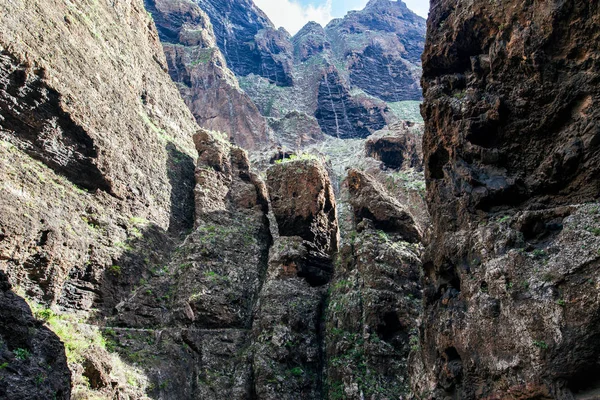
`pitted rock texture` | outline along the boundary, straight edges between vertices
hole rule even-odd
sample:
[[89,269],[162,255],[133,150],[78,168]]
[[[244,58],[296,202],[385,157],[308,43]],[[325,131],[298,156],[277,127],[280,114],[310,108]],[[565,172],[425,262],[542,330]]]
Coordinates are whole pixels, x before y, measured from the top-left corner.
[[476,398],[565,399],[597,397],[600,348],[597,291],[597,272],[600,267],[598,248],[598,209],[600,154],[598,135],[598,52],[595,40],[600,30],[600,6],[585,1],[536,3],[482,1],[476,2],[432,1],[426,48],[423,58],[425,100],[423,111],[426,124],[424,147],[429,206],[433,220],[433,230],[424,261],[425,309],[421,331],[421,351],[416,354],[413,385],[416,392],[432,398]]
[[218,45],[226,59],[229,67],[239,76],[254,74],[265,78],[277,86],[293,86],[293,77],[292,73],[293,55],[289,34],[283,29],[276,30],[273,24],[263,12],[250,0],[195,0],[196,4],[208,14],[213,25]]
[[281,236],[297,236],[308,242],[310,249],[325,256],[330,256],[337,250],[338,242],[338,230],[335,197],[327,171],[319,161],[310,159],[285,162],[272,166],[267,172],[267,183],[273,211],[276,218]]
[[145,4],[147,10],[152,14],[162,40],[170,75],[177,84],[181,95],[200,126],[208,129],[227,133],[233,143],[247,149],[257,149],[270,143],[270,130],[266,120],[249,97],[240,89],[237,79],[231,70],[227,69],[227,64],[218,46],[209,17],[193,1],[147,0]]
[[326,295],[326,287],[312,285],[311,275],[302,275],[313,268],[306,243],[301,237],[288,237],[282,236],[275,243],[271,251],[267,278],[262,290],[253,327],[253,367],[255,383],[254,387],[257,398],[270,400],[287,399],[312,399],[317,400],[323,398],[323,317]]
[[253,330],[255,393],[260,399],[322,399],[326,395],[323,383],[324,359],[323,341],[324,337],[323,314],[325,309],[327,293],[326,284],[330,281],[333,271],[332,258],[338,247],[338,229],[335,198],[328,174],[322,164],[314,160],[299,160],[280,163],[267,170],[269,191],[273,212],[277,220],[279,237],[271,249],[266,281],[260,295]]
[[368,139],[365,144],[366,155],[382,162],[382,167],[397,170],[406,170],[412,168],[419,172],[423,172],[422,135],[409,130],[406,123],[398,123],[390,126],[386,129],[377,132]]
[[386,398],[403,398],[411,394],[409,371],[409,354],[418,342],[417,321],[421,311],[420,264],[421,245],[405,242],[399,234],[376,229],[373,223],[357,214],[353,235],[344,242],[338,257],[336,276],[331,286],[326,319],[327,386],[329,398],[347,399]]
[[[18,324],[11,322],[8,336],[2,339],[12,353],[17,347],[29,351],[33,356],[0,372],[20,373],[19,379],[3,379],[3,390],[16,396],[53,399],[51,389],[58,398],[67,397],[72,384],[72,397],[94,398],[112,396],[141,400],[150,383],[136,372],[132,358],[124,361],[106,345],[98,328],[150,273],[194,223],[194,146],[192,138],[198,127],[166,71],[167,64],[154,26],[141,1],[112,2],[98,1],[65,2],[61,0],[4,2],[0,6],[0,201],[0,266],[17,292],[45,317],[43,323],[30,316],[22,321],[26,331],[14,332]],[[52,356],[56,375],[41,360],[41,356]],[[10,307],[0,308],[0,322],[9,320]],[[71,375],[59,365],[66,352]],[[26,395],[18,390],[20,384],[32,384]],[[48,332],[51,327],[62,342]],[[24,309],[24,300],[13,300]]]

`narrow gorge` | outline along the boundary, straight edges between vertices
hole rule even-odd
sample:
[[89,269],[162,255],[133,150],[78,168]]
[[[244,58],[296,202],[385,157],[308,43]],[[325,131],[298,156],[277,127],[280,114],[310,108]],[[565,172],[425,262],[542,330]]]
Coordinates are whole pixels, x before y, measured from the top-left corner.
[[597,104],[600,99],[600,5],[590,1],[431,0],[427,22],[400,0],[372,0],[323,26],[311,21],[293,35],[275,23],[251,0],[2,0],[0,8],[0,400],[189,400],[368,400],[432,399],[600,400],[600,117]]

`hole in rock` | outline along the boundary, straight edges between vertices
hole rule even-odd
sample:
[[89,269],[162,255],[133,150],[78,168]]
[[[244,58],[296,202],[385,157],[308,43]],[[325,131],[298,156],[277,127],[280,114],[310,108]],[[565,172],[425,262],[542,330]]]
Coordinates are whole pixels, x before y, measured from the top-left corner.
[[49,230],[46,230],[41,232],[40,238],[38,241],[38,246],[42,247],[46,245],[48,241],[48,237],[50,232]]
[[495,147],[498,140],[498,135],[496,131],[491,127],[487,124],[474,124],[471,126],[471,130],[469,134],[467,134],[466,139],[471,143],[475,145],[480,146],[484,148],[488,148]]
[[404,329],[402,325],[396,312],[391,311],[385,313],[382,320],[380,322],[377,327],[377,333],[379,337],[383,340],[387,342],[391,341],[403,333]]
[[429,169],[429,173],[432,179],[444,179],[444,174],[443,168],[449,161],[449,155],[448,151],[444,148],[440,147],[430,157],[428,165]]
[[553,218],[549,220],[545,220],[541,217],[539,218],[530,218],[525,221],[520,228],[521,233],[523,233],[524,239],[527,241],[539,241],[556,235],[562,231],[563,227],[563,218]]
[[462,360],[458,352],[455,347],[449,347],[444,352],[444,357],[446,361],[446,372],[452,380],[456,382],[460,382],[462,375]]
[[575,399],[596,399],[600,398],[600,365],[596,364],[597,365],[589,365],[582,368],[568,381],[568,387],[575,395]]
[[322,286],[330,282],[333,274],[333,265],[331,260],[327,258],[309,255],[304,262],[299,263],[297,276],[305,279],[310,286],[315,287]]

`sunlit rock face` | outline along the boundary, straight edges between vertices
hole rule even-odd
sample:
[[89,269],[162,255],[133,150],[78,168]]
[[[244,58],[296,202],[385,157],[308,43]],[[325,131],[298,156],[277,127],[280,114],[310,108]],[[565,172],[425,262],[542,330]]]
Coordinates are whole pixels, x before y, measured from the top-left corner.
[[245,76],[253,74],[263,77],[278,86],[289,86],[293,85],[292,68],[292,50],[290,42],[290,35],[283,29],[277,30],[265,14],[250,0],[196,0],[196,4],[208,14],[213,25],[218,44],[224,55],[230,68],[239,76]]
[[[325,27],[313,22],[309,23],[292,37],[282,29],[277,30],[264,13],[251,0],[237,1],[196,0],[180,3],[169,0],[160,0],[156,2],[181,10],[181,4],[194,5],[206,13],[212,25],[217,45],[228,67],[237,77],[240,87],[252,100],[262,115],[271,119],[270,124],[274,131],[274,142],[281,145],[290,144],[290,114],[304,113],[310,118],[294,119],[295,134],[301,136],[313,131],[316,121],[324,134],[344,139],[364,138],[398,119],[407,117],[396,112],[398,104],[407,101],[419,101],[421,97],[420,79],[421,71],[420,56],[425,40],[425,20],[409,10],[403,2],[384,0],[370,1],[363,11],[351,11],[343,18],[334,20]],[[173,45],[185,44],[175,28],[190,19],[184,11],[177,15],[173,14],[166,23],[157,17],[157,24],[166,49]],[[256,148],[255,143],[265,142],[257,132],[263,132],[263,123],[253,116],[253,130],[235,123],[228,127],[239,130],[235,143],[249,149]],[[223,102],[214,102],[204,113],[197,100],[192,109],[206,121],[200,123],[209,128],[218,123],[219,119],[207,119],[212,115],[224,115],[229,110]],[[193,84],[186,89],[184,97],[200,99],[206,85]],[[237,115],[241,112],[252,114],[251,108],[233,107]],[[243,135],[253,135],[252,139],[244,140]],[[193,29],[183,24],[183,29]]]
[[208,16],[198,5],[191,1],[179,2],[168,0],[145,0],[145,7],[152,15],[162,41],[170,76],[176,83],[182,97],[201,127],[226,133],[232,142],[246,149],[255,149],[267,146],[272,142],[271,130],[267,122],[251,99],[243,92],[235,75],[229,68],[218,46],[213,30],[213,26]]
[[326,28],[335,52],[345,60],[351,85],[361,89],[367,93],[388,102],[421,99],[421,90],[419,82],[421,74],[421,55],[423,50],[425,35],[425,20],[409,10],[403,1],[379,0],[371,0],[362,11],[350,12],[345,18],[332,21]]

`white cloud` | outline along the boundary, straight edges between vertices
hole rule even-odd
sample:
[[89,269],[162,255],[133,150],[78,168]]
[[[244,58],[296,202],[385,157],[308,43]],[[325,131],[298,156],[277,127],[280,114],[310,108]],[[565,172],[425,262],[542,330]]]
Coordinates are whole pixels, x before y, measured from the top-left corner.
[[[294,35],[308,22],[313,21],[325,26],[334,18],[334,10],[335,12],[335,17],[340,17],[350,10],[362,10],[369,0],[335,0],[335,7],[332,6],[332,0],[327,0],[322,4],[318,6],[310,5],[303,5],[297,0],[254,0],[255,4],[264,11],[274,24],[278,27],[283,26],[290,34]],[[404,0],[408,7],[421,16],[426,17],[429,9],[429,0]]]
[[293,35],[299,31],[306,23],[313,21],[325,26],[332,18],[332,5],[330,0],[321,5],[316,7],[312,5],[304,6],[293,0],[254,0],[255,4],[264,11],[277,27],[283,26],[289,32]]

